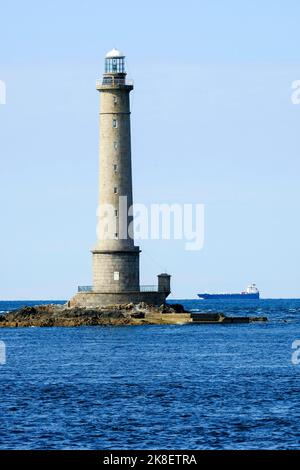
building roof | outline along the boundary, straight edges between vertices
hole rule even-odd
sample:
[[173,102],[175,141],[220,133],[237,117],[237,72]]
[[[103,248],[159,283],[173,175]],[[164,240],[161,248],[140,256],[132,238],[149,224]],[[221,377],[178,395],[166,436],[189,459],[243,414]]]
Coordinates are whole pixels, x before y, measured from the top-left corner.
[[106,58],[120,58],[124,57],[124,54],[120,51],[115,48],[114,48],[106,54]]

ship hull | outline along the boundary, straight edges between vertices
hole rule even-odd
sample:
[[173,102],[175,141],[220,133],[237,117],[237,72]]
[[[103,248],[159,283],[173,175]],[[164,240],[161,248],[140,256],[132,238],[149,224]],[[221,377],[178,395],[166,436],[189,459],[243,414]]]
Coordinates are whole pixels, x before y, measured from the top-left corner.
[[210,294],[205,293],[201,294],[197,294],[199,298],[203,299],[204,300],[256,300],[260,298],[260,297],[259,293],[255,293],[235,294]]

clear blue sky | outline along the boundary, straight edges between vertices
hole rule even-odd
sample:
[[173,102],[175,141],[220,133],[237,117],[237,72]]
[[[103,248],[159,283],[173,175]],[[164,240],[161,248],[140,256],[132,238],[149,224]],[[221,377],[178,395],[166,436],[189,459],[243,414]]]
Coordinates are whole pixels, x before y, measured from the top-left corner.
[[166,268],[173,276],[173,297],[193,297],[199,291],[240,291],[251,281],[256,281],[264,297],[296,297],[300,295],[299,139],[300,107],[291,104],[291,82],[300,78],[300,3],[296,0],[256,0],[247,2],[238,0],[157,1],[145,2],[135,1],[57,0],[46,2],[13,0],[1,3],[0,56],[0,78],[7,84],[7,105],[0,105],[1,208],[0,299],[39,299],[71,297],[79,284],[91,284],[91,255],[89,251],[96,239],[96,212],[98,184],[98,95],[94,81],[102,75],[104,54],[115,45],[127,55],[129,77],[135,80],[132,109],[134,192],[136,202],[202,202],[206,208],[205,246],[201,252],[185,252],[183,242],[149,241],[142,243],[141,270],[143,284],[154,284],[156,274]]

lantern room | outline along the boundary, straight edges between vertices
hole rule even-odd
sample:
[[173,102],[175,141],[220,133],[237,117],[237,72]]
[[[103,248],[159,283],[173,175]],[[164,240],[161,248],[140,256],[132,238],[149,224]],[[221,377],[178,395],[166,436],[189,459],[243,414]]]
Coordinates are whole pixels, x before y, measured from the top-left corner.
[[125,56],[118,50],[114,48],[106,54],[105,61],[105,74],[125,74]]

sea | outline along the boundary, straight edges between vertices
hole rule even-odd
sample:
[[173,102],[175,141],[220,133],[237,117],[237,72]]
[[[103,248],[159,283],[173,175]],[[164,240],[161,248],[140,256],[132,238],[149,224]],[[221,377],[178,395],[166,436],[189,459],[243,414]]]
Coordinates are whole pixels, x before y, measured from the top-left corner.
[[[0,329],[2,356],[0,368],[0,449],[190,449],[300,449],[300,300],[216,300],[176,300],[192,311],[211,312],[222,312],[228,315],[268,316],[268,323],[212,325],[164,325],[124,327],[32,328]],[[1,313],[27,305],[32,305],[46,302],[36,301],[2,302],[0,306]]]

